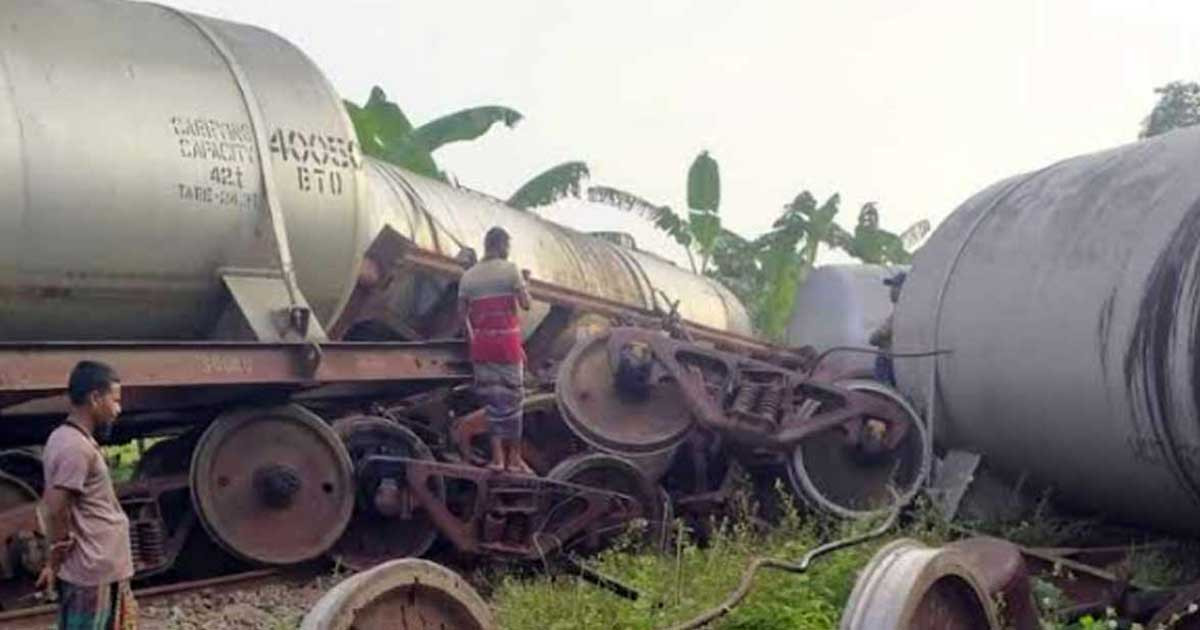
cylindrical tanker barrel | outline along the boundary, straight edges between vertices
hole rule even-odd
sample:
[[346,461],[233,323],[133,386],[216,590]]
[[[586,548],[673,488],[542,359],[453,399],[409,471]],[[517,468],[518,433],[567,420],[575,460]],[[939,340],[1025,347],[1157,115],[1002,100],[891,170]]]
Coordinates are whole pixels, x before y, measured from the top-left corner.
[[262,29],[184,13],[152,4],[107,0],[8,0],[0,4],[0,198],[0,336],[7,340],[117,338],[200,338],[210,334],[222,306],[221,269],[280,269],[263,177],[282,216],[300,290],[319,320],[327,322],[350,292],[365,239],[358,216],[362,189],[361,160],[342,103],[318,69],[293,45]]
[[896,313],[896,350],[948,349],[952,353],[930,359],[896,361],[900,387],[931,411],[936,435],[948,445],[973,450],[1002,471],[1054,486],[1058,496],[1079,507],[1130,521],[1193,534],[1200,532],[1200,384],[1196,348],[1200,340],[1200,209],[1200,129],[1192,129],[1060,163],[1003,181],[972,197],[954,212],[917,254]]
[[[0,9],[0,211],[0,335],[4,340],[209,338],[224,308],[223,275],[281,271],[280,237],[290,253],[299,292],[322,324],[331,324],[354,288],[362,255],[383,226],[389,225],[424,248],[454,256],[467,246],[479,250],[484,232],[495,223],[514,233],[514,260],[544,281],[640,307],[668,307],[666,298],[679,301],[683,318],[733,332],[751,331],[745,310],[725,287],[654,257],[564,228],[481,195],[361,158],[340,99],[317,68],[294,46],[267,31],[147,4],[110,0],[11,0]],[[407,318],[428,315],[429,299],[445,286],[416,282],[412,293],[398,296],[393,305]],[[550,308],[541,304],[524,323],[528,333]]]
[[[812,270],[797,289],[785,337],[788,347],[812,346],[818,353],[837,347],[869,348],[870,335],[881,326],[893,312],[889,289],[884,280],[907,268],[876,265],[823,265]],[[822,362],[821,371],[840,377],[860,377],[873,375],[875,357],[869,354],[845,352],[830,355]]]
[[[484,233],[493,226],[503,226],[512,236],[511,259],[538,279],[639,308],[669,310],[671,301],[679,300],[679,312],[683,319],[727,331],[750,335],[752,329],[747,312],[732,293],[716,281],[686,271],[652,255],[621,247],[604,239],[587,235],[542,219],[533,213],[517,210],[477,192],[455,188],[370,158],[365,161],[370,193],[367,216],[370,234],[389,226],[424,249],[455,257],[468,248],[481,255]],[[420,322],[434,309],[447,283],[418,276],[404,279],[394,289],[395,297],[389,301],[390,315],[406,322]],[[542,321],[550,307],[538,304],[522,321],[527,336]]]

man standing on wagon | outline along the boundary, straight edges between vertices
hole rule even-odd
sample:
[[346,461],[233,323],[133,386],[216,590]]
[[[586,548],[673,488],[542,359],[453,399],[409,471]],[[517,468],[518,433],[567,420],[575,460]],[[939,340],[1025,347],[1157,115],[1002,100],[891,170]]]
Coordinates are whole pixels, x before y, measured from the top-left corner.
[[533,473],[521,455],[523,384],[525,358],[518,309],[530,310],[530,298],[523,273],[508,258],[510,247],[510,236],[503,228],[493,227],[485,235],[483,258],[463,274],[459,283],[459,311],[465,318],[475,379],[475,392],[484,404],[490,433],[492,458],[488,468],[526,473]]

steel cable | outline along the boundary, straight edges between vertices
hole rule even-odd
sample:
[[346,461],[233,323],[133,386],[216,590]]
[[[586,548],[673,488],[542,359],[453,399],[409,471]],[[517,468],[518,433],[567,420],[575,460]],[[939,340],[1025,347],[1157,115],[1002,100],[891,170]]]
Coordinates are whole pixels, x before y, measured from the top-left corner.
[[798,562],[794,562],[770,557],[758,557],[752,560],[744,571],[738,587],[719,605],[706,611],[687,622],[671,626],[666,630],[696,630],[724,616],[733,610],[748,594],[757,571],[764,567],[782,570],[794,573],[806,573],[814,560],[821,556],[840,549],[860,544],[881,536],[893,528],[901,511],[906,505],[895,490],[889,487],[895,503],[894,507],[881,525],[868,532],[834,541],[817,547],[804,554]]

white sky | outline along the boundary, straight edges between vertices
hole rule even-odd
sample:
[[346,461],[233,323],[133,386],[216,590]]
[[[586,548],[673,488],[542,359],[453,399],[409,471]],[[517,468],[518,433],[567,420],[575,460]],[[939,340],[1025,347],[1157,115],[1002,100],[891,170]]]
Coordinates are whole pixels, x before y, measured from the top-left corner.
[[[699,150],[708,149],[721,165],[724,222],[750,237],[767,229],[784,204],[806,187],[822,198],[835,191],[843,194],[841,223],[852,226],[861,202],[878,201],[884,225],[897,231],[922,218],[939,221],[971,193],[1000,178],[1068,156],[1132,141],[1155,100],[1152,88],[1174,79],[1200,79],[1200,2],[1193,0],[800,0],[765,2],[630,0],[595,2],[539,0],[404,2],[397,0],[292,1],[244,0],[158,0],[175,7],[265,27],[291,40],[316,61],[343,96],[360,103],[377,83],[418,123],[457,109],[482,104],[508,104],[527,117],[514,131],[501,128],[473,143],[451,146],[435,157],[463,183],[503,198],[542,169],[573,158],[591,164],[594,183],[613,185],[679,209],[684,206],[686,169]],[[581,229],[620,229],[632,232],[647,249],[673,247],[633,217],[589,204],[568,204],[542,214]]]

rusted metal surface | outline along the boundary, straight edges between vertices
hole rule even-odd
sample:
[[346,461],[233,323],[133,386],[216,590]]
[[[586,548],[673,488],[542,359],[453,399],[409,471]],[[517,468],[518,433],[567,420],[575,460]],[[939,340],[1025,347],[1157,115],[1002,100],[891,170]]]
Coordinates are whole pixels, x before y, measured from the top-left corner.
[[973,571],[968,559],[953,550],[931,549],[916,541],[901,539],[881,548],[860,574],[841,618],[839,630],[923,630],[935,628],[947,630],[997,630],[1001,627],[989,594]]
[[40,568],[39,563],[29,561],[41,559],[25,551],[31,548],[36,549],[36,545],[31,545],[33,533],[38,530],[35,506],[39,496],[33,489],[19,478],[0,472],[0,580],[8,580],[17,576],[22,570],[27,574],[33,574]]
[[32,450],[18,448],[0,451],[0,472],[16,477],[26,484],[40,496],[44,485],[44,474],[40,455]]
[[[429,515],[395,479],[373,476],[364,470],[357,475],[355,508],[350,522],[330,553],[339,563],[355,570],[366,570],[389,559],[422,556],[436,540],[437,530]],[[429,461],[434,459],[431,450],[412,431],[390,420],[368,416],[354,416],[341,419],[334,423],[334,429],[344,444],[356,470],[371,456],[397,456]],[[445,501],[445,484],[441,478],[434,478],[432,492],[437,501]]]
[[[608,456],[581,456],[596,458],[567,466],[571,459],[566,460],[546,477],[499,472],[480,467],[393,456],[372,455],[359,462],[358,480],[393,479],[402,484],[407,495],[401,499],[426,512],[441,534],[461,552],[537,560],[566,548],[589,544],[616,535],[637,518],[661,519],[661,497],[635,466]],[[613,483],[633,494],[590,485],[598,471],[611,472]],[[448,495],[440,496],[434,488],[444,483]]]
[[214,540],[235,555],[252,562],[273,565],[291,564],[313,559],[328,551],[341,535],[352,514],[355,498],[351,461],[339,437],[323,420],[297,405],[263,409],[249,408],[228,413],[211,424],[197,443],[190,470],[191,497],[203,525]]
[[949,544],[946,548],[962,554],[986,593],[995,601],[1005,602],[998,615],[1007,628],[1014,630],[1039,630],[1041,626],[1039,610],[1033,596],[1029,570],[1022,555],[1020,547],[1008,541],[987,537],[976,537]]
[[382,630],[396,628],[411,630],[493,630],[495,626],[488,607],[474,589],[459,575],[442,566],[424,560],[404,559],[389,562],[346,579],[328,592],[313,606],[300,625],[301,630]]
[[[157,477],[122,484],[118,489],[117,495],[123,509],[130,518],[131,549],[136,576],[142,579],[164,572],[174,566],[195,523],[195,516],[189,511],[169,515],[165,513],[163,496],[187,490],[187,475]],[[33,579],[41,569],[44,558],[44,542],[41,537],[42,528],[36,513],[37,493],[18,480],[0,473],[0,568],[0,578],[10,581],[0,589],[1,604],[10,604],[13,596],[26,599],[32,591]]]
[[887,388],[871,382],[824,383],[796,370],[679,340],[646,329],[618,328],[578,344],[561,366],[555,389],[566,421],[581,438],[600,449],[631,456],[661,453],[677,447],[691,430],[713,432],[744,449],[764,449],[785,455],[797,492],[821,508],[844,517],[864,517],[888,505],[887,487],[895,483],[907,499],[918,489],[927,474],[930,458],[921,420],[903,399]]
[[630,526],[636,518],[645,521],[647,541],[663,541],[669,525],[664,517],[665,509],[663,498],[657,485],[643,474],[639,468],[626,460],[602,453],[591,453],[565,459],[546,475],[547,479],[619,493],[632,499],[632,503],[625,501],[598,514],[594,513],[593,502],[582,496],[572,496],[555,504],[537,537],[550,538],[558,546],[565,546],[567,539],[562,532],[569,532],[576,522],[587,521],[587,536],[581,541],[585,551],[594,551]]
[[0,343],[0,393],[33,391],[51,394],[65,390],[65,376],[78,361],[85,359],[99,360],[114,366],[120,374],[124,388],[274,384],[311,385],[333,382],[440,380],[460,381],[470,377],[471,371],[461,340],[416,343],[361,343],[333,342],[319,345],[284,343],[187,342],[85,343]]

